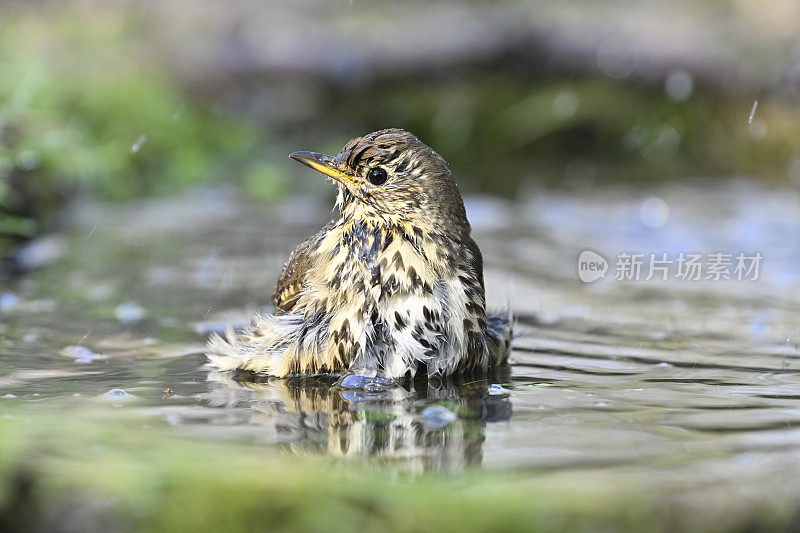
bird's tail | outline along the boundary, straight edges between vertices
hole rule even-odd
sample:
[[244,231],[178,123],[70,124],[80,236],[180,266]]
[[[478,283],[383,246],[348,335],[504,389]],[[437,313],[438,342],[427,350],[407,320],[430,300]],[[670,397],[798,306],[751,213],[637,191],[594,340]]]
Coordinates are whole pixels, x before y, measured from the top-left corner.
[[208,338],[206,355],[209,361],[208,365],[219,370],[246,370],[280,376],[287,376],[297,371],[300,366],[302,337],[304,330],[304,317],[300,314],[289,313],[275,316],[267,315],[256,315],[252,324],[237,332],[229,326],[224,337],[214,333]]
[[510,350],[511,342],[513,335],[513,315],[510,308],[505,310],[502,314],[497,314],[487,315],[486,335],[487,345],[489,350],[490,364],[494,366],[506,364]]

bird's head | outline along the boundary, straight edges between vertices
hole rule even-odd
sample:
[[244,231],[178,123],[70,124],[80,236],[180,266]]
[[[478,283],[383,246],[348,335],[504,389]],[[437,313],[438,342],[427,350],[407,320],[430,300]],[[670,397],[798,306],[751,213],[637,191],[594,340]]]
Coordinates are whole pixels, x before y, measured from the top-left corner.
[[411,133],[398,129],[387,129],[374,132],[349,141],[336,156],[303,151],[292,153],[291,157],[324,174],[337,184],[339,191],[337,205],[345,217],[351,217],[376,225],[410,225],[423,230],[454,234],[470,233],[461,195],[445,160]]

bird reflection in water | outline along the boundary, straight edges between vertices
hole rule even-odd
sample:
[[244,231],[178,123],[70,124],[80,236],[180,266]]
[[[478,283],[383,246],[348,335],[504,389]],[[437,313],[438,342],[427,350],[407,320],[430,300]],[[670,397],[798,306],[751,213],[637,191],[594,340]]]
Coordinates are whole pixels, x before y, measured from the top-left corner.
[[249,373],[209,372],[210,392],[201,396],[212,406],[252,409],[265,416],[251,417],[250,423],[274,424],[279,444],[298,454],[321,453],[340,458],[367,459],[396,465],[401,471],[413,473],[428,471],[455,471],[482,463],[486,423],[509,420],[512,410],[509,395],[498,383],[508,382],[508,367],[500,367],[487,376],[421,379],[414,381],[398,382],[356,375],[295,378],[272,378]]

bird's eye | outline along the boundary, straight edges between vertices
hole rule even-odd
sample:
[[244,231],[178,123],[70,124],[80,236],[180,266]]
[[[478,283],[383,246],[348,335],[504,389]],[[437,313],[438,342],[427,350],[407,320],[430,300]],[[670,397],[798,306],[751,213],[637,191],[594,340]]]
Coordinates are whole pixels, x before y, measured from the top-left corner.
[[367,174],[367,180],[374,185],[381,185],[386,182],[387,178],[387,172],[382,168],[372,168]]

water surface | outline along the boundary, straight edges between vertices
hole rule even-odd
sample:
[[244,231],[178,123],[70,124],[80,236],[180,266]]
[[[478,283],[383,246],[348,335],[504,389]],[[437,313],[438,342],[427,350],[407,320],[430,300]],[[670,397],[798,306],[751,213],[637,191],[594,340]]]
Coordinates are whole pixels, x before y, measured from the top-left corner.
[[[293,379],[245,379],[204,369],[203,345],[206,332],[246,322],[255,310],[266,308],[277,274],[293,246],[327,220],[330,206],[315,197],[295,197],[268,208],[249,204],[229,190],[198,191],[177,199],[122,205],[81,205],[69,218],[69,230],[40,243],[30,251],[32,261],[59,258],[4,287],[0,303],[0,404],[80,416],[83,409],[104,410],[111,419],[121,410],[167,425],[174,434],[263,447],[265,453],[320,454],[378,464],[406,472],[460,471],[466,467],[525,470],[578,477],[598,472],[650,487],[663,486],[687,498],[794,498],[800,494],[800,288],[797,273],[800,266],[800,195],[796,189],[769,190],[736,181],[642,191],[624,189],[557,194],[533,191],[513,202],[479,197],[468,199],[468,211],[485,258],[489,306],[511,306],[518,319],[511,365],[488,376],[401,384],[335,383],[335,378]],[[758,281],[615,280],[615,257],[620,253],[741,252],[763,254]],[[611,262],[605,278],[587,285],[578,279],[577,255],[590,248]]]

